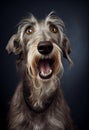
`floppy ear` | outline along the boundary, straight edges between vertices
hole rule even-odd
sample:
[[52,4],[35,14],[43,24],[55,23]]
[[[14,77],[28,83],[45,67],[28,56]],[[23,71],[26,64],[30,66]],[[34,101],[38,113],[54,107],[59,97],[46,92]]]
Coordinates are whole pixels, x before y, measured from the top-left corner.
[[12,52],[16,55],[21,53],[22,49],[18,36],[18,34],[14,34],[10,39],[6,47],[6,49],[8,53],[8,54],[12,53]]
[[63,53],[63,57],[65,57],[68,61],[70,64],[74,64],[73,63],[69,55],[71,52],[70,43],[68,37],[65,35],[64,34],[62,44],[60,46],[61,48]]

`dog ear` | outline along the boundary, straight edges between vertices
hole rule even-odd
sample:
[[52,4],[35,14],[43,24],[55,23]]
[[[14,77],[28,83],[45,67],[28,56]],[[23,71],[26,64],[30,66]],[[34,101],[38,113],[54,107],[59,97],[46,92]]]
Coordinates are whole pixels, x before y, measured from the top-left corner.
[[10,39],[6,47],[6,49],[8,53],[8,54],[12,53],[12,52],[16,55],[21,53],[22,49],[18,36],[18,34],[14,34]]
[[62,43],[60,47],[61,47],[63,53],[63,57],[65,57],[68,61],[70,64],[74,64],[73,63],[69,55],[70,55],[71,51],[70,44],[70,42],[67,36],[65,34],[63,37]]

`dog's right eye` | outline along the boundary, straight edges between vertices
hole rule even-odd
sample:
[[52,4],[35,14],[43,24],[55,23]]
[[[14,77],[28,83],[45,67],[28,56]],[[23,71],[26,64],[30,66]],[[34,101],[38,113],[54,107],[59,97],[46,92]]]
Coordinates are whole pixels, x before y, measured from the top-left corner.
[[33,34],[34,30],[33,26],[30,26],[26,28],[25,32],[28,36],[29,35]]

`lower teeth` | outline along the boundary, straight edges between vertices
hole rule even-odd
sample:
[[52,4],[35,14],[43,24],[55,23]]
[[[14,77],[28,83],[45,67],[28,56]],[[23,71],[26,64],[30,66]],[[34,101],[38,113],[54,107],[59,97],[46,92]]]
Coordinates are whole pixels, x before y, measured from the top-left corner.
[[49,76],[52,72],[51,68],[50,71],[48,73],[42,72],[44,71],[40,72],[40,75],[45,77]]

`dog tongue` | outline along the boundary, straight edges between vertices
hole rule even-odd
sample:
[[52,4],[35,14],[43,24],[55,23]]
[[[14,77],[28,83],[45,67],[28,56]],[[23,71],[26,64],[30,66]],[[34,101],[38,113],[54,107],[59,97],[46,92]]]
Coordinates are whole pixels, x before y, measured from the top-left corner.
[[45,76],[49,75],[52,71],[49,63],[49,60],[45,59],[43,60],[41,60],[39,64],[39,68],[41,75]]

